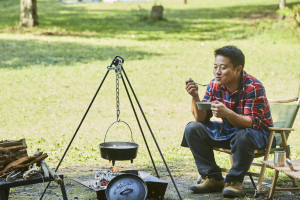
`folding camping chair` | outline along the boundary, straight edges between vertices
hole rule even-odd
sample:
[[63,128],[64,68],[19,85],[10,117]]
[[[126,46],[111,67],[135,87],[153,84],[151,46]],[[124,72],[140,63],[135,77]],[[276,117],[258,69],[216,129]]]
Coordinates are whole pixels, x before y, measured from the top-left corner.
[[[262,161],[268,161],[269,155],[277,151],[285,151],[288,159],[290,159],[290,148],[287,142],[288,137],[291,131],[295,131],[292,127],[298,112],[300,104],[300,100],[298,96],[294,98],[285,100],[269,100],[274,126],[269,128],[270,135],[269,136],[269,143],[268,147],[264,150],[254,150],[255,158],[264,157]],[[266,167],[266,165],[262,163],[253,162],[251,166],[257,166],[261,167],[260,173],[248,172],[247,173],[250,177],[252,183],[255,189],[254,197],[258,197],[261,190],[262,183]],[[214,148],[214,150],[222,152],[229,154],[231,165],[233,165],[233,161],[230,149],[218,148]],[[257,188],[254,182],[252,176],[259,177],[258,179]],[[276,139],[276,147],[271,149],[274,136]],[[297,185],[295,178],[290,177],[292,181],[294,186],[298,186]],[[229,172],[229,169],[221,168],[221,172]]]

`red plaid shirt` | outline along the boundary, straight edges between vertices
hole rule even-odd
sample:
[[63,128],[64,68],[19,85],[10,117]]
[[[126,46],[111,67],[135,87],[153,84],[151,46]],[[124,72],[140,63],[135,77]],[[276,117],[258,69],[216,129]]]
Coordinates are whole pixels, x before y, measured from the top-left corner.
[[[202,101],[207,102],[211,102],[217,100],[223,103],[224,105],[238,114],[248,116],[252,119],[253,125],[253,129],[257,130],[260,128],[266,129],[273,126],[273,121],[271,116],[270,107],[266,96],[264,87],[261,82],[254,77],[250,75],[243,71],[243,78],[239,90],[231,93],[227,90],[225,86],[219,86],[215,81],[215,79],[212,80],[207,88],[205,95]],[[212,117],[212,113],[210,111],[209,118]],[[224,121],[228,122],[227,120]]]

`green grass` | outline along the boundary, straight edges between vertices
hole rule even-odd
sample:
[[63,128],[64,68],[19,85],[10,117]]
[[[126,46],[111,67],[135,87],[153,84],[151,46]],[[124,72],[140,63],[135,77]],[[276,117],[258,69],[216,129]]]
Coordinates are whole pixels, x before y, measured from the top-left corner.
[[[38,0],[39,27],[31,29],[18,29],[19,11],[19,0],[1,0],[0,8],[0,140],[26,138],[30,155],[38,148],[49,154],[48,162],[52,166],[56,166],[74,133],[107,69],[115,55],[120,55],[125,58],[124,67],[167,162],[174,168],[179,166],[187,170],[195,170],[192,156],[189,150],[180,147],[182,134],[186,124],[193,119],[190,110],[190,96],[186,93],[184,81],[190,77],[201,83],[208,83],[212,76],[213,50],[224,45],[233,44],[241,48],[246,56],[245,70],[256,77],[264,83],[269,98],[285,98],[297,96],[300,79],[300,37],[295,33],[293,20],[278,21],[276,14],[278,1],[268,0],[225,1],[215,0],[189,1],[187,5],[182,5],[181,1],[169,0],[161,1],[164,8],[164,20],[159,22],[149,20],[150,10],[154,2],[137,2],[61,4],[54,0]],[[107,128],[116,120],[115,109],[115,81],[114,72],[110,72],[96,100],[78,133],[62,165],[66,166],[73,165],[106,163],[100,156],[98,144],[102,142]],[[135,163],[147,167],[152,165],[124,90],[122,85],[121,90],[121,119],[129,123],[133,131],[134,140],[141,146]],[[300,125],[298,116],[294,126],[296,130],[289,140],[292,150],[292,159],[300,159],[300,141],[299,137]],[[116,127],[108,133],[108,140],[122,139],[127,140],[131,137],[128,130]],[[155,160],[159,166],[163,165],[159,154],[144,122],[141,122]],[[216,154],[217,162],[229,166],[229,161],[220,154]],[[290,0],[287,5],[291,6],[300,2],[296,0]],[[205,88],[200,88],[203,95]]]

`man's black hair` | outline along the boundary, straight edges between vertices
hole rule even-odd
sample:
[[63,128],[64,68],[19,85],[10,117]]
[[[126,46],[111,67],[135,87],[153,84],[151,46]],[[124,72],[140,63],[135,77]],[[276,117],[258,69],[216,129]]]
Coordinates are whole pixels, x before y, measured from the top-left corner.
[[242,51],[235,46],[225,46],[218,49],[216,49],[214,53],[215,57],[218,55],[223,55],[221,56],[227,57],[229,58],[231,63],[232,63],[234,68],[238,67],[236,66],[242,65],[242,68],[244,68],[245,61],[245,57]]

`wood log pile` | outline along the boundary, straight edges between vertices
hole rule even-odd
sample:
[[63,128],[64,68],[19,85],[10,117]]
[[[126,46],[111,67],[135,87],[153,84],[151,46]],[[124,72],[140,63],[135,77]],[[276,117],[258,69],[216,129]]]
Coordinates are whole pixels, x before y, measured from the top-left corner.
[[8,164],[23,157],[28,156],[27,152],[27,148],[26,141],[24,138],[19,140],[14,140],[10,141],[6,140],[0,141],[0,171],[4,169]]
[[50,178],[50,176],[59,184],[63,183],[62,179],[50,168],[46,165],[45,159],[49,156],[45,153],[41,152],[38,149],[33,156],[28,156],[27,151],[27,147],[25,138],[20,140],[8,141],[0,141],[0,179],[4,179],[7,181],[13,181],[21,178],[22,179],[26,180],[37,175],[41,176],[44,178]]

